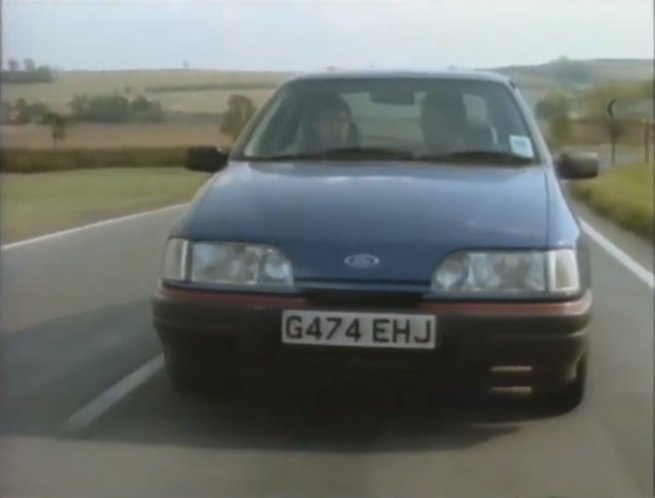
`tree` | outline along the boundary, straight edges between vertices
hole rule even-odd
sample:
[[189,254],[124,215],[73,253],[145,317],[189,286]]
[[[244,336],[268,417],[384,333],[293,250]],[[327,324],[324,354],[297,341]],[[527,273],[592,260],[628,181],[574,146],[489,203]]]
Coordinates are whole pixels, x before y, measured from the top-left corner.
[[164,120],[164,113],[161,104],[157,101],[149,101],[146,97],[139,95],[131,101],[130,108],[133,121],[144,123],[160,122]]
[[66,133],[67,123],[65,119],[61,114],[53,112],[49,112],[43,116],[42,123],[50,125],[51,131],[51,136],[53,140],[53,146],[57,147],[59,141],[65,139]]
[[567,95],[559,93],[560,94],[550,94],[538,101],[535,110],[536,118],[544,120],[550,120],[558,116],[570,114],[572,103],[572,99]]
[[548,128],[550,137],[558,144],[566,143],[570,137],[572,127],[570,119],[572,101],[571,97],[562,93],[551,93],[539,101],[536,106],[535,111],[537,118],[548,122]]
[[26,124],[32,121],[35,115],[40,113],[41,115],[48,111],[44,104],[40,103],[32,104],[28,104],[24,98],[20,98],[13,104],[12,108],[15,113],[14,122],[17,124]]
[[554,77],[560,80],[573,83],[587,83],[591,80],[593,75],[587,65],[583,62],[577,62],[563,56],[551,63],[551,67],[550,69]]
[[29,106],[24,98],[20,98],[18,99],[17,99],[13,106],[13,109],[18,112],[20,112],[24,110]]
[[563,144],[567,142],[570,137],[571,131],[571,124],[569,116],[565,113],[561,113],[553,116],[549,122],[549,131],[552,138],[559,144]]
[[122,95],[118,94],[104,94],[91,97],[84,95],[76,95],[68,104],[71,109],[71,117],[79,121],[95,122],[118,123],[128,122],[130,118],[130,103],[128,99]]
[[19,70],[20,69],[20,65],[18,61],[14,59],[10,59],[8,62],[9,69],[11,72],[15,72]]
[[32,78],[34,82],[46,82],[48,83],[53,81],[52,71],[49,67],[45,66],[40,66],[34,70],[32,74],[33,74],[33,78]]
[[118,123],[135,122],[150,123],[163,121],[165,116],[161,104],[156,101],[152,101],[141,95],[137,96],[132,99],[119,92],[111,94],[104,94],[92,96],[84,95],[75,95],[68,105],[71,110],[71,117],[77,121],[88,122]]
[[29,118],[28,105],[25,99],[20,98],[11,106],[11,110],[15,113],[13,118],[13,122],[17,124],[25,124],[29,122]]
[[77,117],[84,115],[87,111],[89,106],[88,99],[89,101],[88,95],[84,94],[82,95],[75,95],[68,105],[71,110],[71,114]]
[[23,61],[24,65],[24,69],[27,71],[35,71],[36,69],[36,65],[33,59],[29,58],[25,58]]
[[226,135],[230,136],[232,140],[236,140],[243,129],[256,110],[256,109],[251,99],[241,94],[232,94],[228,100],[228,108],[223,115],[220,127],[220,131]]
[[139,94],[130,104],[132,111],[140,112],[149,110],[150,106],[150,102],[143,96]]

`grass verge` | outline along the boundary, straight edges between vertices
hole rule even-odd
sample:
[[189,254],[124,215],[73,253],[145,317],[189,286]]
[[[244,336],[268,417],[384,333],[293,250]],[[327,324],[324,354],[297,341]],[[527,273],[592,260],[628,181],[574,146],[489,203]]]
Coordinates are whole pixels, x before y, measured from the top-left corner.
[[197,189],[209,178],[208,174],[190,172],[179,168],[116,168],[100,170],[84,170],[28,175],[2,173],[0,179],[2,186],[1,206],[2,220],[2,242],[6,243],[86,224],[110,218],[165,206],[189,200]]
[[589,181],[570,183],[573,194],[599,214],[609,219],[624,228],[652,241],[653,233],[655,229],[654,184],[654,170],[652,164],[637,163],[623,166],[617,166],[610,169],[597,178]]

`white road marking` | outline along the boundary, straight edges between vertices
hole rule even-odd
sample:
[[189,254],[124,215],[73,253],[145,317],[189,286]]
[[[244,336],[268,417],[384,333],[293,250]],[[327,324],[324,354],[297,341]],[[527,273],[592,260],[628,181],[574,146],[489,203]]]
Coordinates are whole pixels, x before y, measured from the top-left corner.
[[602,248],[613,257],[640,280],[651,288],[655,288],[655,279],[654,275],[608,239],[595,229],[587,222],[579,218],[584,231]]
[[163,367],[163,355],[158,355],[107,389],[67,419],[62,428],[66,432],[70,432],[80,430],[86,428],[103,414],[131,392],[143,384]]
[[65,236],[118,223],[132,220],[156,214],[179,209],[180,209],[188,204],[184,203],[166,207],[110,219],[65,230],[51,233],[45,235],[8,244],[2,246],[2,250],[5,251],[30,245]]

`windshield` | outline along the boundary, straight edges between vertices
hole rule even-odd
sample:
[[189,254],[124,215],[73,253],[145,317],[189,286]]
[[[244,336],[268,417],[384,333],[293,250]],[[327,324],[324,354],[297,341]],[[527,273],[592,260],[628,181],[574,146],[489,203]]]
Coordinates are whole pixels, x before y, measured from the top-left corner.
[[273,98],[234,157],[238,159],[259,160],[292,159],[337,159],[357,157],[376,159],[416,159],[500,162],[518,158],[524,163],[534,162],[537,155],[529,130],[512,94],[505,85],[494,81],[427,78],[390,78],[301,80],[287,84]]

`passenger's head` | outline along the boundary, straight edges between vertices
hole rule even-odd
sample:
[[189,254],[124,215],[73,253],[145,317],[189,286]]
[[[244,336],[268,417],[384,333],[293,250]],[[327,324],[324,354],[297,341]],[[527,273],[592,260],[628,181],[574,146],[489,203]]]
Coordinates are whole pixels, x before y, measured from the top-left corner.
[[459,94],[448,92],[427,94],[423,101],[420,115],[422,131],[425,145],[432,153],[445,154],[458,149],[464,137],[466,120],[464,107]]
[[305,112],[303,128],[305,143],[308,148],[315,150],[325,150],[348,147],[352,133],[352,119],[349,107],[340,97],[332,95],[320,96],[312,100]]

